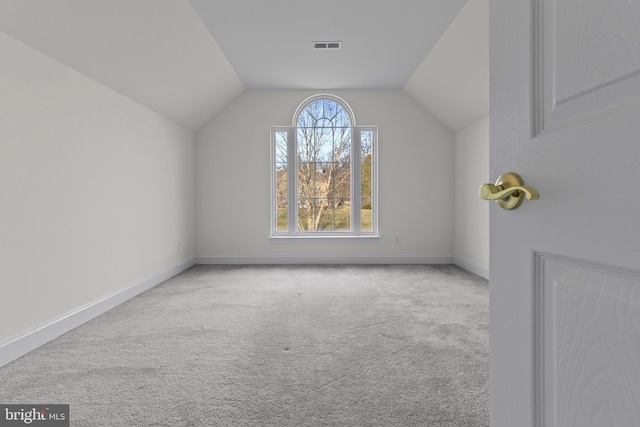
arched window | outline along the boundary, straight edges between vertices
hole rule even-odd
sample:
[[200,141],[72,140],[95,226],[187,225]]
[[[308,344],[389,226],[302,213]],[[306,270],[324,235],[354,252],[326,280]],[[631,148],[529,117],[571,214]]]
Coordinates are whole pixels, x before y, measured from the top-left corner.
[[302,102],[294,114],[292,127],[272,127],[272,236],[377,235],[377,224],[375,189],[376,185],[375,150],[377,128],[373,126],[356,126],[353,113],[345,101],[335,96],[323,94],[314,96]]

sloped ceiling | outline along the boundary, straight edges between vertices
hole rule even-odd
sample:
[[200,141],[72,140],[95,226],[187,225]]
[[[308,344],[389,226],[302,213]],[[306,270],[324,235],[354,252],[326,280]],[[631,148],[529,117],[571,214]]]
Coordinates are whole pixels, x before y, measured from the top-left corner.
[[244,90],[244,86],[220,49],[188,2],[184,0],[0,0],[0,30],[20,41],[153,110],[188,129],[196,130]]
[[[0,0],[0,30],[30,46],[191,130],[197,130],[247,88],[274,89],[402,88],[454,131],[488,115],[488,0],[326,0],[320,3],[295,0],[79,0]],[[342,50],[313,52],[312,41],[343,41]]]
[[451,129],[457,131],[488,116],[489,112],[489,66],[488,17],[489,7],[488,0],[469,0],[465,6],[405,85],[404,90],[412,96]]

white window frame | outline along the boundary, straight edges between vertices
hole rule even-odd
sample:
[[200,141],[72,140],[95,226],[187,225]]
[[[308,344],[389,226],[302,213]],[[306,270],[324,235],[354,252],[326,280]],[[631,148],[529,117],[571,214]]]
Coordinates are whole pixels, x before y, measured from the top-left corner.
[[[331,94],[318,94],[304,100],[298,107],[293,117],[292,126],[271,126],[271,153],[270,157],[271,165],[270,171],[271,175],[271,231],[270,238],[275,239],[311,240],[324,241],[328,240],[343,241],[375,241],[379,239],[378,228],[378,185],[377,181],[378,173],[378,143],[377,138],[378,130],[377,126],[357,126],[353,112],[349,106],[343,99]],[[303,231],[297,230],[297,219],[298,197],[297,184],[297,135],[296,128],[299,115],[307,105],[322,99],[328,99],[341,105],[350,116],[352,128],[351,157],[350,173],[351,177],[351,231]],[[361,136],[361,132],[373,132],[371,152],[373,157],[372,164],[372,207],[371,211],[372,219],[372,230],[361,230]],[[279,132],[287,132],[287,163],[288,177],[287,181],[288,193],[287,208],[288,230],[277,230],[277,190],[276,157],[277,151],[275,135]]]

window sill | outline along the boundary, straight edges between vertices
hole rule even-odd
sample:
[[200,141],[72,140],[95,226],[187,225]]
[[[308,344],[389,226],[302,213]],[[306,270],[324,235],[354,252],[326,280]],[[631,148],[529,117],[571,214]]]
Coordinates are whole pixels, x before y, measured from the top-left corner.
[[381,235],[306,235],[275,235],[269,236],[269,240],[275,243],[285,242],[298,243],[372,243],[376,243],[381,239]]

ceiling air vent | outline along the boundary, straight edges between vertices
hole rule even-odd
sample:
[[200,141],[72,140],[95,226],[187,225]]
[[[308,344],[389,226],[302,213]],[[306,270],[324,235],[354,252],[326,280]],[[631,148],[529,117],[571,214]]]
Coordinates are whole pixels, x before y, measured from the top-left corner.
[[341,49],[342,42],[338,41],[333,41],[329,42],[313,42],[313,46],[314,50],[332,50]]

